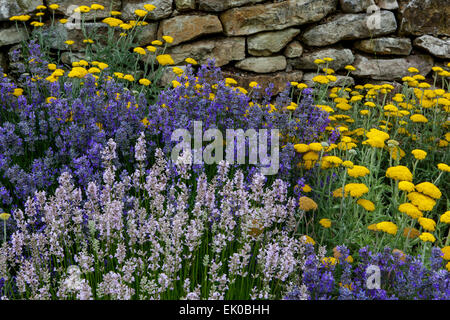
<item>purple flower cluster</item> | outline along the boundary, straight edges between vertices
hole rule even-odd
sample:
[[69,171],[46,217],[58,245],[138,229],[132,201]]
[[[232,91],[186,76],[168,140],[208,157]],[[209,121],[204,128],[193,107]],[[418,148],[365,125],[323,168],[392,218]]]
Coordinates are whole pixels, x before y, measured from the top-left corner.
[[[303,270],[302,281],[303,290],[296,288],[284,297],[287,299],[302,299],[306,296],[310,299],[368,300],[394,300],[398,299],[421,300],[450,300],[450,274],[444,267],[443,254],[439,248],[432,248],[429,267],[423,264],[420,258],[405,254],[386,247],[382,253],[372,253],[368,247],[360,249],[358,255],[353,263],[348,262],[349,250],[344,246],[338,246],[337,249],[340,254],[337,264],[333,265],[325,264],[313,253],[308,256]],[[375,288],[368,286],[369,279],[373,274],[370,268],[375,266],[380,272],[380,288]]]
[[[145,129],[149,148],[153,151],[159,146],[167,155],[175,144],[171,140],[172,132],[177,129],[192,129],[194,121],[203,121],[203,130],[218,128],[223,132],[227,129],[279,129],[281,134],[280,168],[278,177],[293,178],[290,182],[296,182],[296,170],[291,170],[300,160],[293,147],[294,143],[307,143],[315,141],[329,123],[328,114],[315,107],[311,93],[305,89],[304,97],[294,112],[283,109],[291,103],[290,86],[274,100],[269,89],[262,91],[257,88],[248,92],[228,84],[212,60],[206,65],[201,66],[197,72],[189,66],[185,74],[177,78],[181,85],[162,91],[155,104],[149,106],[144,94],[138,94],[129,90],[121,83],[115,81],[107,68],[97,80],[90,73],[83,79],[62,77],[59,81],[52,82],[45,80],[51,73],[38,45],[32,41],[27,48],[26,53],[14,52],[13,56],[17,69],[23,69],[18,81],[24,90],[18,97],[12,95],[17,87],[8,77],[0,77],[0,205],[8,210],[24,201],[38,189],[53,191],[56,187],[56,179],[63,172],[70,172],[81,187],[91,181],[100,182],[99,169],[101,165],[100,152],[110,137],[118,144],[117,168],[132,171],[136,164],[133,156],[133,146],[140,132]],[[57,98],[48,102],[48,96]]]

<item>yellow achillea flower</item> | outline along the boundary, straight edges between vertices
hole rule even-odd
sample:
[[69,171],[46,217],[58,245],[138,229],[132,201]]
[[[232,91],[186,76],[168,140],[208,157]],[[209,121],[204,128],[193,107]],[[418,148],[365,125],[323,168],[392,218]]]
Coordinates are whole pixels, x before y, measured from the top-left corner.
[[155,40],[150,43],[153,45],[160,45],[160,47],[163,43],[159,40]]
[[448,224],[450,224],[450,211],[446,211],[445,213],[441,215],[440,220],[440,222]]
[[411,151],[411,152],[416,159],[421,160],[425,159],[426,155],[427,157],[427,152],[423,150],[419,149],[415,149]]
[[86,6],[79,6],[79,7],[74,9],[74,12],[88,13],[91,9],[90,7]]
[[135,15],[136,15],[140,17],[145,17],[148,13],[147,11],[139,9],[137,9],[134,11]]
[[357,198],[362,196],[364,194],[369,192],[369,189],[365,184],[361,183],[350,183],[344,186],[344,192],[346,197],[350,192],[350,196],[355,197]]
[[383,148],[385,145],[385,141],[389,138],[389,134],[386,133],[382,131],[372,128],[366,134],[367,140],[363,141],[362,144],[368,144],[373,147],[376,148]]
[[441,191],[433,184],[429,182],[424,182],[415,186],[416,190],[432,198],[436,199],[440,199],[442,195]]
[[369,169],[363,166],[355,165],[354,164],[353,168],[349,169],[351,168],[347,169],[347,171],[348,175],[355,178],[362,177],[363,177],[370,173]]
[[419,237],[423,242],[430,242],[434,243],[436,240],[436,238],[432,234],[427,232],[423,232]]
[[104,19],[101,21],[111,27],[115,27],[119,26],[124,23],[122,20],[116,18],[110,17]]
[[355,71],[356,69],[354,66],[350,65],[346,65],[345,68],[347,71]]
[[162,36],[162,38],[165,42],[170,43],[172,43],[174,39],[172,38],[174,37],[169,36],[165,35],[167,36]]
[[145,55],[146,53],[145,49],[144,49],[141,47],[137,47],[133,49],[133,52],[137,53],[141,55]]
[[375,231],[379,231],[377,227],[377,226],[376,222],[375,224],[372,224],[367,227],[368,230]]
[[155,8],[156,10],[156,6],[155,6],[151,4],[144,4],[144,9],[150,12],[154,10]]
[[441,250],[443,254],[443,259],[446,260],[450,260],[450,246],[446,246],[441,249]]
[[343,160],[336,156],[324,156],[322,159],[322,168],[325,169],[332,167],[338,167],[343,161]]
[[308,193],[312,191],[312,188],[307,184],[306,183],[302,189],[303,192]]
[[373,202],[369,200],[365,199],[360,199],[357,201],[357,205],[358,204],[364,208],[366,210],[370,212],[373,212],[375,210],[375,206]]
[[0,219],[4,221],[7,221],[11,216],[11,214],[7,213],[1,213],[0,215]]
[[433,210],[434,206],[435,206],[436,202],[435,200],[427,196],[417,192],[412,192],[407,195],[408,198],[419,210],[424,211],[429,211]]
[[151,81],[147,79],[143,78],[139,80],[139,83],[145,86],[149,86],[151,83]]
[[428,121],[428,119],[424,116],[421,114],[415,114],[410,117],[410,120],[416,123],[427,123]]
[[313,151],[308,151],[308,152],[304,154],[302,158],[305,163],[305,168],[310,169],[311,169],[319,157],[318,153],[317,153]]
[[311,143],[308,145],[310,150],[317,152],[320,152],[323,148],[322,144],[320,143]]
[[52,102],[57,100],[57,98],[52,96],[46,98],[46,103],[50,104]]
[[103,10],[106,8],[102,5],[98,4],[92,4],[90,8],[93,10]]
[[418,220],[419,224],[421,225],[424,230],[429,231],[435,231],[436,223],[434,220],[427,218],[423,217],[419,217]]
[[396,180],[409,181],[411,182],[413,178],[412,174],[408,168],[404,166],[398,165],[400,166],[396,166],[388,168],[386,172],[386,177]]
[[449,261],[446,265],[446,268],[449,272],[450,270],[450,263]]
[[169,54],[164,54],[162,55],[158,55],[156,58],[159,64],[164,66],[167,65],[171,65],[175,64],[173,59],[172,58]]
[[327,84],[331,81],[325,76],[321,75],[318,75],[312,78],[312,80],[313,82],[321,84]]
[[19,88],[15,88],[12,94],[17,97],[21,96],[23,93],[23,89]]
[[344,167],[348,168],[352,168],[354,165],[352,161],[347,160],[343,162],[342,165]]
[[415,189],[415,187],[413,183],[408,181],[400,181],[398,185],[399,189],[403,191],[410,192],[414,191]]
[[388,221],[384,221],[376,224],[377,230],[379,230],[387,233],[392,235],[396,235],[398,230],[398,229],[397,225],[392,222]]
[[88,73],[88,72],[85,68],[81,67],[75,67],[69,72],[68,77],[71,78],[84,78]]
[[400,260],[405,261],[406,257],[405,253],[402,251],[398,249],[393,249],[393,252],[392,250],[393,255],[397,256]]
[[330,228],[332,223],[330,219],[324,218],[325,219],[322,219],[318,222],[325,228]]
[[59,5],[57,4],[52,4],[48,6],[51,10],[55,10],[59,8]]
[[423,214],[417,207],[410,203],[404,203],[399,206],[398,210],[403,213],[407,214],[409,216],[414,219],[417,219],[423,216]]
[[408,70],[408,72],[413,73],[419,73],[419,70],[418,69],[413,67],[409,67]]
[[317,210],[318,206],[316,202],[312,199],[308,197],[304,196],[302,197],[300,197],[298,205],[301,210],[306,211]]
[[123,76],[123,80],[124,79],[128,81],[133,82],[135,80],[133,76],[131,74],[127,74]]
[[131,24],[123,23],[119,25],[120,28],[124,30],[128,30],[132,28],[132,25]]
[[336,258],[332,257],[323,257],[321,260],[322,264],[326,267],[327,267],[327,268],[335,265],[339,262],[338,261]]
[[302,242],[303,240],[305,244],[309,244],[307,243],[314,245],[315,245],[315,241],[309,236],[307,235],[303,235],[301,238]]

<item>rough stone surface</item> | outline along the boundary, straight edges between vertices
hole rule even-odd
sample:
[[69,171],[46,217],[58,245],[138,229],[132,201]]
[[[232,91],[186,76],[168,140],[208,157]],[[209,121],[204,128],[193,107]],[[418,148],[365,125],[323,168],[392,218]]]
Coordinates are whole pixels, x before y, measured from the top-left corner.
[[121,17],[126,20],[135,20],[137,16],[133,13],[137,9],[145,9],[142,7],[146,4],[153,4],[156,8],[148,14],[147,18],[151,20],[156,20],[169,17],[173,11],[172,6],[173,0],[144,0],[146,1],[138,0],[127,0],[123,1],[122,8],[122,13]]
[[195,0],[175,0],[176,8],[179,11],[186,11],[195,9]]
[[396,31],[397,25],[394,14],[390,11],[383,10],[379,12],[380,23],[372,23],[371,17],[379,14],[372,15],[362,14],[351,14],[339,15],[335,17],[328,22],[311,28],[303,35],[304,42],[311,46],[322,46],[334,44],[342,40],[350,40],[361,39],[389,34]]
[[424,35],[414,40],[414,46],[425,50],[431,54],[439,58],[444,59],[450,59],[450,39],[444,40],[428,35]]
[[[349,76],[335,75],[337,79],[335,82],[330,82],[329,85],[331,87],[338,87],[346,85],[347,86],[351,86],[355,84],[355,82],[353,78]],[[314,82],[311,80],[318,74],[314,73],[305,73],[303,78],[303,82],[310,87],[314,87]]]
[[334,59],[334,61],[329,62],[328,66],[336,71],[342,69],[347,65],[353,64],[354,59],[354,55],[350,49],[341,49],[327,48],[325,49],[320,49],[312,51],[305,53],[299,58],[289,60],[289,62],[293,67],[297,69],[310,70],[317,70],[317,66],[314,62],[314,60],[329,57]]
[[250,57],[236,63],[235,66],[240,69],[257,73],[269,73],[279,71],[286,69],[287,63],[285,56],[273,56],[271,57]]
[[303,53],[304,50],[303,47],[299,41],[293,41],[287,45],[284,51],[284,55],[288,58],[293,58],[300,57]]
[[231,9],[221,14],[220,18],[224,27],[225,34],[231,36],[252,34],[264,31],[277,30],[281,30],[291,26],[314,22],[318,21],[330,13],[336,10],[337,0],[290,0],[277,3],[272,3]]
[[366,12],[367,8],[375,4],[374,0],[340,0],[341,9],[345,12],[350,13],[355,13]]
[[84,59],[85,61],[86,57],[83,53],[75,52],[65,52],[61,54],[61,61],[65,64],[71,64],[75,61],[78,61]]
[[[94,17],[97,19],[108,17],[111,10],[120,10],[121,6],[121,0],[96,0],[95,2],[88,0],[76,0],[78,1],[70,0],[51,0],[47,2],[47,5],[54,4],[58,4],[60,7],[56,11],[56,13],[62,14],[68,17],[72,16],[73,19],[78,19],[83,14],[85,21],[94,19]],[[94,3],[99,4],[106,8],[103,10],[92,10],[87,13],[77,13],[73,10],[79,6],[90,6]]]
[[[76,29],[68,29],[65,25],[57,24],[52,28],[48,27],[44,27],[42,30],[44,41],[52,48],[62,50],[68,50],[69,46],[63,42],[67,40],[72,40],[76,42],[69,47],[74,51],[79,51],[87,46],[83,43],[84,35],[82,30]],[[85,26],[88,34],[95,31],[98,34],[102,34],[106,37],[100,37],[100,41],[103,43],[106,43],[107,25],[103,23],[86,23]]]
[[26,39],[27,35],[24,29],[20,27],[18,31],[15,26],[9,28],[5,29],[0,29],[0,47],[3,46],[18,43]]
[[197,38],[203,35],[218,33],[222,32],[222,25],[218,17],[214,15],[205,15],[201,16],[195,15],[181,15],[179,16],[161,21],[158,33],[159,37],[166,35],[172,36],[174,40],[171,46]]
[[202,40],[186,44],[182,44],[172,48],[169,48],[168,52],[172,57],[176,65],[182,63],[186,58],[190,57],[194,59],[199,63],[206,63],[209,58],[215,58],[216,62],[216,66],[222,66],[229,63],[230,61],[241,60],[245,58],[245,37],[234,37],[232,38],[220,38],[212,40]]
[[399,8],[399,4],[398,4],[397,0],[377,0],[377,5],[382,9],[391,10],[395,10]]
[[410,0],[403,3],[400,10],[400,20],[399,18],[400,32],[405,34],[422,35],[426,34],[433,35],[443,35],[450,36],[450,6],[448,0]]
[[247,43],[248,51],[251,55],[258,56],[269,56],[282,50],[294,37],[300,33],[300,29],[289,28],[281,31],[272,31],[260,33],[247,37]]
[[157,39],[158,24],[159,23],[155,22],[144,26],[139,26],[140,30],[141,31],[137,32],[135,40],[140,46],[149,45],[152,41]]
[[409,75],[408,68],[410,67],[414,67],[418,69],[422,75],[426,76],[430,72],[434,62],[432,57],[427,55],[412,55],[404,58],[384,59],[378,59],[373,57],[369,57],[357,54],[355,57],[354,66],[357,70],[353,71],[352,74],[357,77],[370,78],[377,80],[399,80],[403,77]]
[[4,21],[9,19],[10,17],[29,13],[35,10],[36,6],[44,4],[42,0],[0,0],[0,21]]
[[235,79],[239,86],[248,89],[250,82],[255,81],[260,85],[263,90],[268,87],[270,83],[274,83],[274,87],[272,91],[273,94],[277,94],[281,92],[285,89],[288,82],[294,81],[298,82],[302,81],[303,77],[303,71],[284,72],[280,72],[265,74],[256,74],[247,72],[232,70],[234,71],[223,70],[224,77],[229,77]]
[[411,40],[408,38],[383,37],[381,38],[370,39],[358,41],[354,43],[354,47],[359,50],[364,52],[376,54],[381,55],[410,55],[412,48]]
[[219,12],[222,11],[235,7],[239,6],[259,3],[265,1],[263,0],[200,0],[198,1],[200,10],[209,11]]

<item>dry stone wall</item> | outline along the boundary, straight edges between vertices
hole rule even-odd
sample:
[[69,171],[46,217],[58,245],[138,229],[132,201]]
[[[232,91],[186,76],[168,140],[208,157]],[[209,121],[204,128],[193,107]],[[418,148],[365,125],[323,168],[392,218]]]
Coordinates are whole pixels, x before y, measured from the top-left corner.
[[[106,8],[122,12],[121,18],[125,20],[135,19],[134,10],[143,8],[143,4],[154,4],[156,8],[147,18],[148,23],[138,36],[139,45],[146,45],[166,34],[175,39],[168,49],[176,64],[183,65],[185,58],[190,57],[202,63],[214,57],[217,65],[243,85],[256,80],[264,86],[273,81],[276,91],[281,91],[288,81],[310,81],[317,67],[314,63],[315,59],[327,56],[336,59],[329,66],[337,71],[338,83],[373,80],[398,81],[410,66],[418,67],[422,75],[428,75],[433,65],[450,61],[450,0],[243,0],[99,0],[95,1],[77,0],[0,0],[0,63],[4,68],[8,66],[8,50],[24,38],[24,31],[16,29],[9,19],[12,15],[33,14],[37,5],[59,4],[57,15],[61,17],[69,13],[71,6],[101,4]],[[81,49],[82,35],[80,31],[67,29],[61,25],[57,31],[48,31],[47,37],[54,38],[52,46],[64,50],[68,48],[61,39],[79,40],[74,49]],[[108,16],[110,10],[86,14],[86,20],[92,20],[91,28],[97,27],[100,33],[107,29],[98,19]],[[358,69],[349,77],[344,67],[350,64]]]

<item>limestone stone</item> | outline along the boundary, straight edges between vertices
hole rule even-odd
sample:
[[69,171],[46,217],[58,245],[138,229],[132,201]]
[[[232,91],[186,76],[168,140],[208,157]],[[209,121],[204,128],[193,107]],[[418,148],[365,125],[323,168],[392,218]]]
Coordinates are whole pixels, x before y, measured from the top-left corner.
[[[110,11],[113,10],[119,11],[121,7],[121,0],[96,0],[95,2],[87,0],[79,0],[75,1],[71,0],[49,0],[46,5],[55,4],[59,5],[59,7],[55,12],[64,15],[68,18],[77,19],[81,19],[81,14],[86,21],[95,19],[98,20],[110,16]],[[80,13],[74,12],[74,8],[75,9],[80,6],[90,6],[94,3],[104,6],[105,10],[91,10],[87,13]]]
[[278,71],[285,70],[287,65],[286,57],[279,55],[281,56],[261,57],[250,57],[236,63],[235,67],[240,69],[257,73],[269,73]]
[[0,68],[2,68],[4,73],[7,69],[7,57],[5,53],[4,52],[0,52]]
[[134,13],[136,9],[144,9],[144,4],[150,4],[155,6],[156,8],[148,14],[147,18],[151,20],[158,20],[169,17],[172,13],[172,8],[173,0],[124,0],[122,6],[122,13],[121,18],[128,20],[135,20],[136,16]]
[[[42,29],[43,38],[46,43],[50,47],[54,49],[64,50],[68,50],[69,46],[63,42],[67,40],[73,40],[74,44],[70,46],[71,50],[75,51],[79,51],[85,48],[86,44],[82,43],[85,37],[82,30],[76,28],[72,29],[67,28],[67,25],[56,24],[55,26],[51,27],[47,26]],[[107,25],[103,23],[86,22],[85,25],[86,30],[88,34],[94,32],[105,35],[105,37],[100,37],[100,42],[105,43],[107,39],[106,37],[107,31]]]
[[328,57],[335,59],[333,61],[329,62],[328,66],[336,71],[342,69],[347,65],[353,64],[354,59],[354,55],[350,49],[344,49],[326,48],[324,49],[318,49],[305,53],[299,58],[289,60],[290,64],[296,69],[307,70],[317,70],[317,65],[313,62],[317,59],[322,59]]
[[434,56],[443,59],[450,59],[450,39],[443,40],[429,35],[424,35],[414,40],[414,46],[425,50]]
[[341,9],[345,12],[350,13],[355,13],[366,12],[367,8],[375,4],[374,0],[340,0]]
[[172,45],[176,45],[183,42],[189,41],[204,35],[218,33],[222,32],[222,25],[218,17],[214,15],[181,15],[165,20],[161,21],[158,32],[159,38],[163,35],[168,35],[174,38]]
[[[329,21],[323,24],[315,26],[304,33],[303,39],[306,44],[312,46],[322,46],[334,44],[342,40],[349,40],[362,39],[371,37],[375,37],[392,33],[396,31],[397,25],[394,14],[390,11],[383,10],[371,15],[363,14],[349,14],[337,15]],[[372,20],[375,16],[379,17],[379,21]]]
[[[335,75],[337,79],[336,81],[328,83],[330,87],[353,86],[355,84],[355,80],[351,77],[349,76]],[[303,82],[310,87],[314,87],[314,82],[311,80],[318,74],[316,73],[310,72],[312,73],[305,73],[303,79],[302,83]]]
[[380,38],[361,40],[354,43],[354,47],[359,50],[364,52],[376,54],[381,55],[410,55],[412,48],[411,40],[408,38],[380,37]]
[[13,44],[18,43],[26,39],[27,37],[26,31],[21,26],[18,30],[15,26],[4,29],[0,29],[0,47]]
[[195,0],[175,0],[176,8],[179,11],[186,11],[195,9]]
[[9,20],[10,17],[29,13],[35,10],[36,6],[43,5],[43,0],[0,0],[0,21]]
[[399,4],[398,4],[397,0],[377,0],[377,6],[381,8],[382,9],[391,10],[395,10],[399,8]]
[[407,57],[397,58],[381,59],[357,54],[355,56],[355,60],[353,64],[356,70],[352,72],[352,75],[356,77],[369,78],[377,80],[399,80],[403,77],[409,75],[408,68],[413,67],[417,68],[424,77],[430,72],[434,62],[432,57],[428,55],[411,55]]
[[218,12],[223,11],[229,9],[233,7],[238,7],[238,6],[254,4],[259,3],[265,1],[263,0],[200,0],[198,1],[199,5],[199,9],[205,11],[211,11]]
[[443,35],[450,36],[450,6],[448,0],[410,0],[402,3],[399,13],[399,18],[400,32],[406,34],[411,34],[419,36],[426,34],[437,36],[438,35]]
[[229,36],[246,35],[254,34],[262,31],[281,30],[296,25],[300,25],[319,21],[330,13],[336,10],[337,0],[289,0],[277,3],[270,3],[231,9],[221,14],[220,18],[224,27],[225,34]]
[[300,57],[303,53],[303,46],[299,43],[301,42],[294,40],[296,41],[293,41],[287,45],[284,51],[284,55],[288,58],[295,58]]
[[260,85],[262,90],[268,87],[271,82],[274,86],[272,92],[275,95],[283,91],[286,87],[287,83],[294,81],[298,82],[302,81],[303,77],[303,72],[298,70],[291,72],[279,72],[264,74],[255,74],[250,72],[231,70],[223,70],[223,77],[229,77],[235,79],[239,86],[248,89],[250,82],[255,81]]
[[231,61],[241,60],[245,58],[245,37],[233,37],[231,38],[220,38],[208,40],[202,40],[184,44],[169,48],[167,52],[171,55],[176,65],[179,64],[189,57],[194,59],[199,63],[206,63],[209,58],[215,58],[215,65],[219,67],[229,63]]
[[248,51],[251,55],[258,56],[269,56],[280,51],[296,36],[300,33],[300,30],[295,28],[290,28],[280,31],[272,31],[259,33],[255,35],[252,35],[247,38],[247,43]]
[[140,46],[149,45],[152,41],[157,39],[158,24],[159,23],[155,22],[154,23],[150,23],[144,26],[143,26],[138,27],[140,28],[139,32],[136,33],[136,37],[135,40]]

